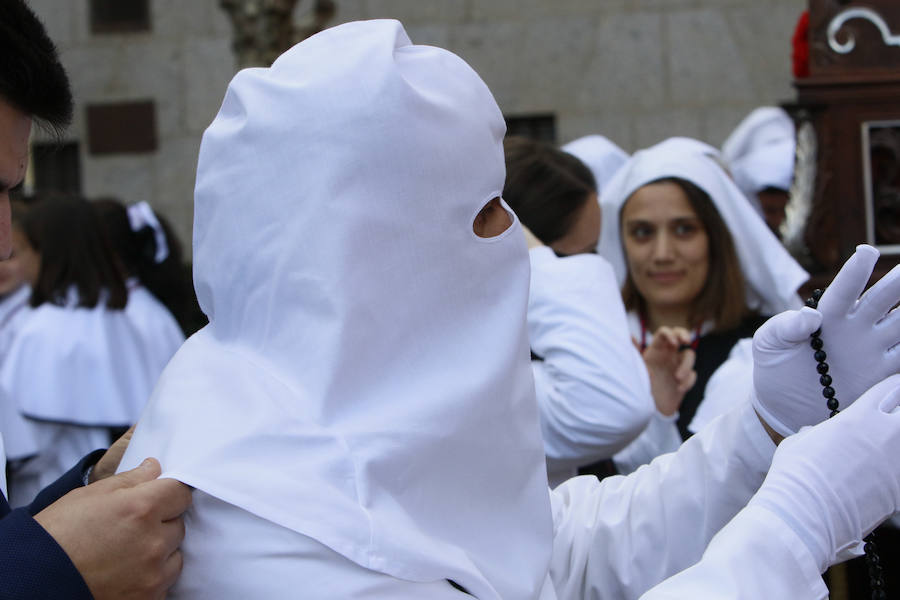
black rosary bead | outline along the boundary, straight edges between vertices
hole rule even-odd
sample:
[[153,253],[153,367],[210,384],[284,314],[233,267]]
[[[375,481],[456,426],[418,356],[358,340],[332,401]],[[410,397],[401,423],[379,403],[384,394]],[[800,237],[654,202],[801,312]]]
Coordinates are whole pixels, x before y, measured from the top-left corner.
[[827,355],[824,350],[817,350],[814,354],[814,359],[818,362],[820,363],[825,361],[827,357]]
[[810,340],[810,346],[815,350],[821,350],[824,344],[821,338],[819,337],[815,337]]
[[820,300],[824,292],[822,289],[817,288],[813,290],[812,294],[812,298],[817,302]]
[[811,334],[811,337],[816,338],[820,337],[821,335],[821,327]]
[[816,367],[818,373],[821,375],[828,373],[829,368],[828,364],[824,362],[820,362]]
[[810,298],[806,300],[806,306],[807,306],[814,309],[817,307],[817,301],[812,299],[813,298]]
[[827,408],[830,410],[835,411],[837,410],[839,406],[839,402],[836,398],[832,397],[828,399],[827,404]]
[[840,411],[836,409],[830,413],[829,418],[832,418],[838,414],[839,414]]
[[827,399],[833,398],[835,395],[835,391],[833,387],[829,386],[825,386],[822,391],[822,395]]
[[830,375],[824,374],[820,377],[819,381],[822,386],[830,386],[832,382],[832,379]]

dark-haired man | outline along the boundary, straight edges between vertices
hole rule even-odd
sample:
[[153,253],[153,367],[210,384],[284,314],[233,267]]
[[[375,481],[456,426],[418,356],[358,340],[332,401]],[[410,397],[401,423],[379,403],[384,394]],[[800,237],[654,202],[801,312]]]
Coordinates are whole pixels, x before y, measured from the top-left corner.
[[[178,547],[185,533],[181,516],[190,503],[190,489],[171,479],[157,479],[161,469],[156,459],[149,459],[133,470],[113,476],[130,437],[129,432],[106,452],[95,451],[40,494],[30,506],[11,511],[4,494],[0,494],[0,600],[47,598],[88,599],[162,598],[181,571],[181,557]],[[4,0],[0,5],[0,261],[9,257],[11,251],[9,191],[23,182],[27,166],[28,142],[33,120],[58,131],[69,124],[73,108],[68,80],[54,47],[40,22],[22,0]],[[0,438],[0,471],[5,462]]]

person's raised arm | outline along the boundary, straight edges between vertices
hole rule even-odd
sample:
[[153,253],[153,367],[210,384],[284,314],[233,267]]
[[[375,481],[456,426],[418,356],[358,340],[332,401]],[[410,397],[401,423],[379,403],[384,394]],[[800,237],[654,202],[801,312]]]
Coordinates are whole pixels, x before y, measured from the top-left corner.
[[[779,314],[768,321],[754,334],[753,351],[754,369],[752,395],[754,408],[766,424],[780,436],[789,436],[803,427],[821,422],[829,416],[828,399],[822,394],[833,394],[841,409],[845,408],[874,384],[894,373],[900,372],[900,354],[895,347],[900,340],[900,311],[891,311],[900,297],[900,268],[895,267],[862,295],[879,255],[878,250],[862,244],[847,261],[819,300],[817,310],[808,307]],[[812,334],[818,330],[821,334],[813,341]],[[826,366],[817,364],[820,357]]]
[[900,375],[894,375],[873,387],[836,418],[804,430],[786,439],[779,447],[764,483],[748,505],[715,537],[699,563],[664,582],[643,596],[642,600],[670,600],[714,597],[725,600],[748,600],[762,597],[819,600],[828,596],[820,575],[826,568],[839,561],[840,554],[854,547],[880,523],[900,508],[900,464],[895,460],[900,451]]
[[654,585],[697,562],[711,537],[744,506],[761,484],[780,435],[820,422],[829,415],[808,337],[821,325],[823,340],[831,335],[833,351],[828,351],[829,374],[846,407],[859,394],[891,373],[900,371],[900,354],[893,349],[900,340],[900,313],[890,312],[900,292],[900,269],[887,274],[861,300],[856,300],[869,277],[878,254],[873,248],[862,247],[847,262],[819,303],[821,312],[808,309],[781,314],[767,322],[754,337],[754,403],[745,402],[686,442],[676,453],[662,456],[628,477],[611,478],[599,484],[574,480],[558,488],[553,496],[557,529],[554,564],[557,571],[553,581],[570,589],[598,589],[612,597],[635,598]]
[[532,270],[528,315],[529,338],[533,353],[541,358],[532,364],[549,469],[579,466],[610,457],[637,436],[650,418],[652,403],[647,372],[640,355],[633,346],[627,328],[624,310],[611,267],[599,256],[586,253],[558,259],[548,247],[541,247],[530,250]]

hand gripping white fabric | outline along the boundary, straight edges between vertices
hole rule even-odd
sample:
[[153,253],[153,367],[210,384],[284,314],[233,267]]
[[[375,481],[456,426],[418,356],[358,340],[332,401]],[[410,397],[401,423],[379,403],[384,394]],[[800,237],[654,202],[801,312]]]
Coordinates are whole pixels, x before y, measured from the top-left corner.
[[760,506],[775,514],[803,540],[822,571],[835,562],[839,554],[857,544],[880,523],[900,508],[900,463],[896,459],[900,452],[900,375],[892,375],[869,390],[850,407],[834,418],[787,438],[776,451],[770,470],[761,488],[751,500],[748,506]]
[[890,312],[900,297],[900,269],[894,268],[860,298],[879,255],[878,250],[862,244],[841,269],[818,303],[818,311],[808,308],[782,313],[769,320],[754,334],[753,347],[754,368],[752,398],[754,407],[763,419],[780,434],[788,436],[805,426],[822,422],[829,414],[809,340],[810,334],[820,327],[833,387],[843,410],[873,384],[900,370],[900,354],[894,346],[900,342],[900,312]]

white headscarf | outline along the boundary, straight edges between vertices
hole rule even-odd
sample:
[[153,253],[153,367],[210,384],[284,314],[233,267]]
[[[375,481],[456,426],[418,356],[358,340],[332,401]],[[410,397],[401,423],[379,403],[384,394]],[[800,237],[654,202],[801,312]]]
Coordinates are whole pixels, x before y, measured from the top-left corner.
[[620,212],[627,199],[639,188],[660,178],[678,177],[694,183],[709,195],[731,234],[745,279],[748,307],[763,314],[773,314],[803,305],[796,291],[800,285],[808,279],[808,275],[784,248],[733,182],[715,160],[717,154],[713,148],[695,140],[684,138],[673,138],[634,154],[608,185],[601,196],[602,230],[598,252],[613,265],[620,285],[624,284],[627,272],[620,231]]
[[486,85],[460,58],[439,48],[412,45],[398,21],[348,23],[313,36],[282,55],[270,68],[243,69],[231,82],[218,115],[202,137],[195,194],[194,272],[199,301],[211,323],[185,343],[164,372],[120,468],[128,468],[147,455],[158,456],[170,476],[256,515],[313,538],[364,567],[414,582],[453,579],[479,598],[535,598],[545,577],[552,544],[552,527],[526,330],[529,262],[518,222],[496,238],[482,239],[473,234],[473,219],[486,202],[500,195],[504,183],[503,118]]
[[598,194],[603,190],[607,183],[619,168],[627,162],[629,155],[617,145],[602,135],[589,135],[577,139],[562,146],[562,150],[579,158],[591,171],[595,179]]
[[786,191],[790,189],[793,178],[796,137],[794,122],[783,109],[775,107],[760,107],[751,112],[738,126],[723,144],[722,155],[737,185],[754,204],[758,205],[757,194],[768,186]]

